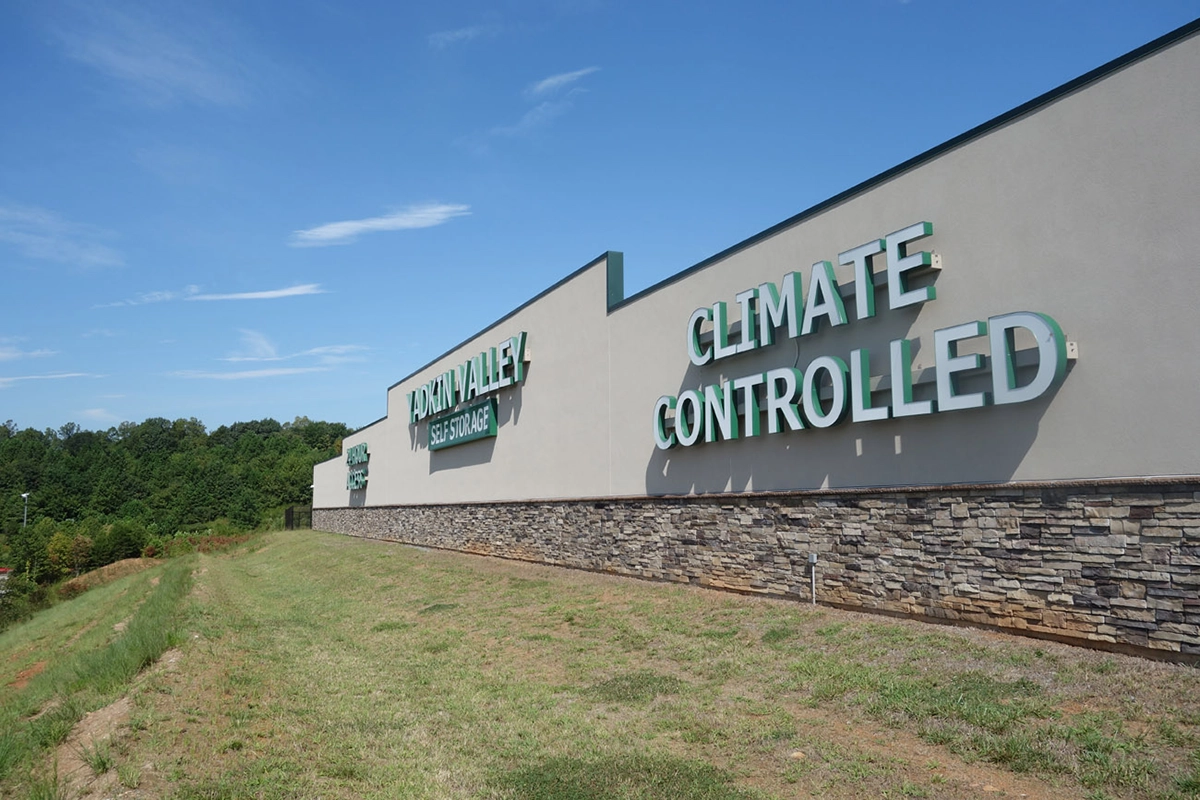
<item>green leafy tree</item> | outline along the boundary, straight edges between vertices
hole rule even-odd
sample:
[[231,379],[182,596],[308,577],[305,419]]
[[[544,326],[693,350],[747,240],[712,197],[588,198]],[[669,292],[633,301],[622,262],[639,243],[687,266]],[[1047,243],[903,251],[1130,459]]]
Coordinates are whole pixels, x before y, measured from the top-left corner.
[[32,524],[21,529],[18,534],[12,537],[11,554],[14,569],[35,581],[53,578],[52,566],[49,560],[47,547],[56,530],[55,522],[47,517],[42,517]]
[[[86,559],[88,568],[138,554],[151,536],[169,536],[181,528],[219,524],[221,520],[240,527],[252,527],[283,506],[309,502],[313,464],[337,456],[348,426],[298,417],[285,425],[269,418],[220,426],[210,433],[196,418],[170,420],[156,416],[140,423],[124,422],[105,431],[87,431],[71,421],[55,429],[20,429],[10,420],[0,426],[0,563],[44,581],[58,576],[66,563],[74,571],[74,556],[61,541],[56,544],[57,560],[52,565],[47,547],[58,530],[71,538],[84,537],[93,543]],[[24,504],[20,494],[29,492],[29,528],[22,527]]]
[[82,534],[73,535],[64,530],[59,530],[52,535],[47,545],[47,558],[52,569],[64,576],[70,574],[78,576],[87,565],[92,549],[93,543],[91,538]]

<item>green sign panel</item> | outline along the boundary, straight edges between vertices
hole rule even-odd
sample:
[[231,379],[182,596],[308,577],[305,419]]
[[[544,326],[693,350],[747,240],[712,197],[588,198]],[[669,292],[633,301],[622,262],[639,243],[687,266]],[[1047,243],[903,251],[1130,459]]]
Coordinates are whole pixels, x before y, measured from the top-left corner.
[[497,436],[496,403],[494,397],[467,407],[449,415],[431,420],[428,424],[428,449],[434,451],[480,439]]

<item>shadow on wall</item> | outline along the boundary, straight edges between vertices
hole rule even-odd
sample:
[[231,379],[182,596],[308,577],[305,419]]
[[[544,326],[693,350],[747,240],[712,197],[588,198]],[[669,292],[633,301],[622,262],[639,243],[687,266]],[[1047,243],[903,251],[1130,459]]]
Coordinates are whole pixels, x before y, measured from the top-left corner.
[[[665,451],[654,448],[647,414],[646,435],[650,451],[645,474],[647,493],[657,495],[957,483],[1010,481],[1036,439],[1040,422],[1058,390],[1058,384],[1030,402],[859,423],[846,418],[831,427],[767,433],[766,413],[762,413],[760,435],[705,443],[703,436],[691,447],[677,446]],[[834,355],[849,362],[849,350],[862,343],[843,347],[818,343],[829,336],[821,335],[812,346],[807,338],[781,342],[742,360],[696,367],[689,362],[676,396],[682,391],[782,367],[804,368],[819,355]],[[907,336],[915,314],[893,314],[890,319],[863,320],[858,329],[870,328],[871,375],[884,375],[890,388],[888,341]],[[989,390],[991,385],[991,358],[985,358],[984,369],[961,373],[959,394]],[[914,386],[913,400],[936,399],[936,385],[927,381]],[[914,363],[924,362],[923,376],[932,376],[932,358],[918,359],[923,337],[911,339]],[[1036,363],[1018,370],[1018,383],[1023,385],[1032,378]],[[890,391],[876,391],[873,406],[891,405]]]
[[1051,392],[1030,403],[859,424],[845,422],[832,429],[805,429],[749,438],[652,451],[646,470],[646,488],[651,495],[780,490],[973,482],[1003,482],[1011,479],[1037,436],[1039,422],[1051,400]]
[[429,474],[463,467],[490,463],[494,452],[496,437],[481,439],[429,453]]

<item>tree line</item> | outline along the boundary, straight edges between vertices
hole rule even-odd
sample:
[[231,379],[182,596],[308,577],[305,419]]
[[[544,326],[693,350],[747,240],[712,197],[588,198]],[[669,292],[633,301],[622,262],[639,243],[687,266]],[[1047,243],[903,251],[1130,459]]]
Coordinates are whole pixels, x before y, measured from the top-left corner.
[[[0,426],[0,564],[39,583],[141,553],[152,541],[216,522],[224,527],[250,529],[262,524],[286,506],[310,503],[313,464],[339,455],[343,437],[352,431],[346,425],[298,418],[288,424],[269,419],[223,425],[210,433],[198,419],[151,418],[139,423],[126,422],[105,431],[89,431],[71,422],[55,430],[20,429],[10,420]],[[28,496],[28,525],[25,521],[25,492]]]

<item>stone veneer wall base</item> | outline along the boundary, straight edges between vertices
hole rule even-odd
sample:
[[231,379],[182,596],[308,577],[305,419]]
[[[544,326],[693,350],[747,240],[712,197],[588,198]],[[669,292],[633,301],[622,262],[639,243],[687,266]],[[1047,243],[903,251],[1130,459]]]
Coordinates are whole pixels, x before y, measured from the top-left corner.
[[653,580],[683,582],[737,592],[810,601],[808,554],[817,553],[817,601],[845,609],[976,626],[1161,659],[1200,663],[1200,481],[1200,477],[715,495],[313,509],[313,528],[318,530]]

